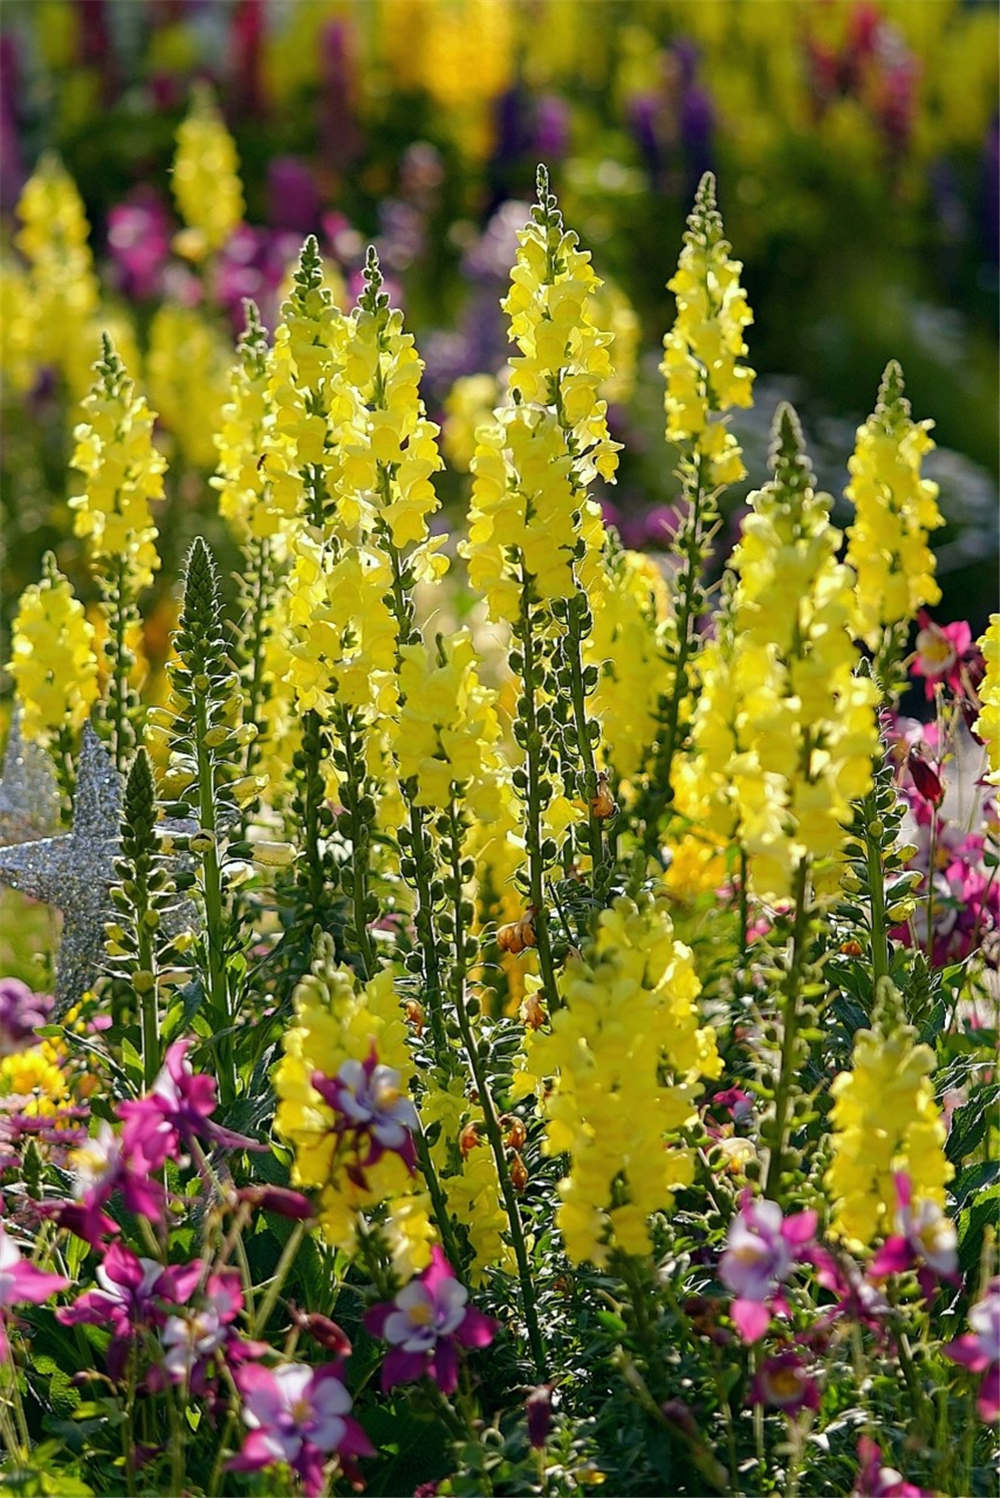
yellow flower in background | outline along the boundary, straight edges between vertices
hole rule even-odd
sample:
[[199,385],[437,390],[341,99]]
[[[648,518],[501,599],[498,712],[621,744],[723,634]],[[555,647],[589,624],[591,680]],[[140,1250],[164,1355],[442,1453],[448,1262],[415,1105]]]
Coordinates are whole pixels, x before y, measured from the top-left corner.
[[276,522],[267,502],[266,482],[262,461],[266,433],[274,423],[269,388],[270,356],[267,339],[256,304],[249,300],[246,304],[246,326],[237,346],[236,357],[229,375],[229,400],[222,408],[220,428],[215,432],[214,439],[218,454],[217,472],[209,482],[219,493],[219,510],[242,542],[250,538],[261,540],[273,534]]
[[739,280],[742,263],[732,259],[716,204],[714,176],[708,172],[702,178],[689,220],[677,271],[667,285],[676,297],[677,315],[672,329],[663,337],[664,357],[660,367],[665,379],[666,438],[670,442],[691,446],[695,460],[705,467],[704,487],[737,482],[745,473],[740,448],[717,414],[752,404],[753,370],[741,360],[747,351],[743,330],[754,320]]
[[11,673],[22,714],[21,727],[26,738],[46,742],[66,728],[74,737],[87,719],[98,694],[98,667],[94,647],[94,632],[67,579],[58,570],[51,552],[43,557],[41,582],[27,587],[21,597],[12,627],[12,655],[7,667]]
[[74,533],[86,537],[90,556],[101,575],[123,579],[132,595],[149,585],[160,563],[155,544],[157,535],[149,504],[162,498],[166,462],[152,441],[155,416],[135,387],[108,336],[104,335],[93,388],[82,404],[83,421],[76,427],[72,466],[85,476],[85,492],[69,499],[70,506],[76,513]]
[[513,1082],[515,1096],[535,1092],[545,1097],[539,1108],[546,1122],[546,1153],[570,1155],[570,1173],[561,1183],[557,1221],[570,1259],[605,1264],[612,1249],[638,1255],[649,1253],[648,1216],[671,1205],[674,1190],[693,1180],[693,1158],[674,1137],[693,1117],[703,1078],[717,1078],[721,1068],[712,1028],[702,1026],[696,1002],[700,987],[690,949],[676,939],[664,904],[654,900],[641,908],[622,896],[600,914],[592,948],[567,962],[562,989],[566,1004],[551,1017],[551,1033],[538,1034]]
[[14,242],[29,264],[26,288],[31,304],[29,330],[19,335],[29,344],[35,369],[49,365],[63,373],[72,396],[77,400],[84,395],[90,380],[93,339],[88,335],[100,298],[89,243],[89,228],[81,199],[73,181],[54,152],[44,154],[25,185],[16,208],[21,225]]
[[990,615],[989,626],[979,641],[979,646],[986,663],[986,671],[979,688],[980,712],[973,728],[986,747],[989,772],[987,779],[991,784],[1000,784],[1000,613]]
[[155,313],[150,328],[145,372],[150,396],[166,429],[171,433],[184,460],[193,467],[207,470],[215,466],[217,454],[215,436],[222,426],[231,351],[218,329],[197,309],[166,301]]
[[444,401],[445,417],[442,434],[442,448],[452,468],[464,472],[469,471],[476,451],[476,436],[479,426],[489,421],[500,394],[499,382],[493,374],[478,374],[457,378]]
[[945,523],[937,505],[938,485],[921,476],[922,459],[935,446],[929,435],[932,421],[913,422],[899,364],[891,360],[883,373],[875,411],[857,432],[856,446],[848,465],[852,480],[844,492],[855,508],[855,522],[848,527],[846,560],[857,573],[855,628],[870,649],[876,650],[884,628],[910,621],[924,604],[936,604],[942,595],[934,577],[935,559],[927,543],[927,533]]
[[181,216],[188,228],[177,236],[177,249],[192,260],[199,261],[220,250],[243,218],[244,204],[235,145],[209,89],[202,84],[195,87],[190,111],[178,129],[172,179],[173,192]]
[[903,1173],[909,1178],[914,1204],[927,1200],[943,1207],[945,1200],[944,1186],[954,1173],[944,1154],[945,1130],[935,1098],[931,1076],[936,1062],[930,1046],[916,1044],[913,1030],[904,1026],[887,1036],[879,1029],[859,1031],[855,1038],[851,1071],[840,1074],[833,1082],[832,1161],[824,1180],[833,1204],[833,1230],[857,1249],[870,1247],[877,1238],[893,1233],[897,1206],[896,1174]]

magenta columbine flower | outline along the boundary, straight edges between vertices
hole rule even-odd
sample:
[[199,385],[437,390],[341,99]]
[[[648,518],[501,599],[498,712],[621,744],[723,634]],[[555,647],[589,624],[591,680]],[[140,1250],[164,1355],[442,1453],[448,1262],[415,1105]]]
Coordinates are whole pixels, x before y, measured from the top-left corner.
[[29,1048],[38,1042],[37,1031],[49,1022],[54,1000],[49,996],[35,993],[20,980],[8,977],[0,980],[0,1057],[11,1055]]
[[17,1245],[0,1226],[0,1362],[7,1362],[9,1354],[4,1324],[8,1309],[21,1304],[40,1304],[54,1294],[67,1288],[70,1281],[62,1276],[41,1270],[24,1258]]
[[112,1335],[106,1355],[106,1365],[110,1377],[116,1381],[123,1377],[131,1344],[147,1329],[160,1329],[166,1321],[168,1308],[183,1304],[193,1292],[203,1273],[200,1259],[182,1266],[166,1266],[155,1260],[139,1257],[123,1244],[115,1243],[107,1248],[103,1261],[95,1271],[99,1289],[87,1291],[70,1306],[58,1309],[55,1316],[64,1325],[88,1324],[109,1328]]
[[396,1294],[393,1300],[373,1306],[364,1317],[364,1325],[372,1335],[384,1338],[392,1347],[383,1364],[381,1382],[383,1392],[402,1382],[414,1381],[426,1375],[431,1378],[446,1395],[454,1391],[458,1378],[458,1347],[485,1347],[492,1342],[498,1324],[467,1304],[469,1291],[456,1278],[440,1247],[435,1245],[429,1267]]
[[120,1104],[117,1111],[123,1121],[122,1144],[126,1154],[140,1153],[149,1170],[157,1170],[169,1159],[175,1160],[195,1140],[226,1148],[259,1150],[267,1147],[226,1129],[210,1120],[216,1106],[216,1082],[211,1076],[195,1073],[186,1058],[193,1041],[186,1039],[173,1043],[167,1051],[164,1064],[149,1093],[137,1100]]
[[358,1167],[361,1171],[375,1164],[387,1152],[397,1153],[412,1174],[416,1169],[416,1157],[411,1131],[417,1127],[417,1116],[412,1102],[401,1088],[399,1071],[378,1062],[374,1045],[365,1061],[346,1060],[332,1079],[317,1070],[311,1076],[312,1085],[331,1109],[338,1115],[336,1132],[352,1142],[358,1153]]
[[251,1362],[236,1371],[235,1380],[243,1399],[243,1418],[249,1430],[240,1453],[227,1464],[231,1470],[254,1471],[280,1463],[286,1464],[301,1478],[305,1493],[311,1498],[325,1491],[324,1465],[335,1452],[349,1477],[356,1474],[352,1458],[376,1454],[361,1425],[351,1417],[352,1399],[341,1379],[341,1363],[315,1369],[300,1363],[287,1363],[272,1369]]
[[793,1349],[787,1349],[761,1362],[753,1380],[750,1391],[750,1402],[763,1404],[793,1414],[804,1408],[816,1410],[819,1405],[819,1387],[805,1360]]
[[736,1297],[730,1309],[731,1316],[745,1342],[753,1343],[766,1331],[773,1310],[785,1308],[778,1291],[797,1259],[804,1257],[811,1248],[817,1221],[817,1213],[808,1211],[784,1218],[779,1204],[765,1199],[755,1201],[749,1192],[744,1191],[739,1212],[731,1224],[719,1268],[720,1278]]
[[857,1482],[851,1498],[930,1498],[926,1491],[905,1481],[899,1471],[881,1465],[881,1449],[868,1436],[862,1436],[858,1443],[859,1470]]
[[916,638],[916,651],[911,667],[912,675],[924,678],[926,699],[932,700],[938,683],[945,683],[960,697],[966,694],[970,686],[975,687],[982,674],[981,660],[967,621],[958,621],[942,626],[937,624],[923,609],[918,614],[919,629]]
[[982,1373],[977,1408],[983,1421],[992,1422],[1000,1416],[1000,1279],[994,1279],[990,1284],[984,1297],[971,1308],[968,1319],[971,1330],[947,1345],[943,1350],[948,1358],[975,1373]]

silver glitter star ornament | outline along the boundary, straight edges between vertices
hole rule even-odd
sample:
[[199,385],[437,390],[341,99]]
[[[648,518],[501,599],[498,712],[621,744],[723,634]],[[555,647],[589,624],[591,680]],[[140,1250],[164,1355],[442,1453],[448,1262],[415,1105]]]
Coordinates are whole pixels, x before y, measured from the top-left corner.
[[64,918],[57,970],[56,997],[61,1011],[72,1005],[97,978],[104,960],[104,924],[108,915],[108,892],[114,880],[114,862],[119,850],[122,780],[91,724],[84,727],[78,766],[72,830],[66,835],[38,838],[0,849],[0,882],[36,899],[59,907]]
[[0,776],[0,847],[49,836],[58,830],[60,818],[59,794],[54,770],[50,757],[40,745],[23,739],[20,724],[20,708],[15,706],[10,725]]

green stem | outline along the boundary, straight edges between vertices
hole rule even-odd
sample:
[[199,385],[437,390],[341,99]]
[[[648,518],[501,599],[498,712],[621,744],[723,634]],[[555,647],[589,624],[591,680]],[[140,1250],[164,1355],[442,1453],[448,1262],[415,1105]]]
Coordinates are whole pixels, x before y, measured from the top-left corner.
[[745,847],[741,845],[739,849],[739,912],[738,916],[740,925],[739,940],[740,968],[746,968],[748,950],[748,860]]
[[571,696],[578,749],[583,764],[585,790],[588,806],[588,837],[590,848],[594,885],[596,894],[603,868],[605,855],[602,821],[594,812],[593,803],[598,791],[597,771],[589,729],[590,725],[586,711],[586,696],[583,661],[583,635],[580,617],[589,606],[586,594],[579,590],[576,595],[567,601],[566,657],[570,668]]
[[880,840],[873,835],[872,827],[879,818],[875,795],[870,792],[863,804],[863,809],[871,923],[871,956],[873,979],[876,989],[880,978],[887,977],[889,970],[889,956],[885,902],[884,877]]
[[428,1003],[431,1034],[437,1065],[447,1074],[450,1054],[447,1040],[438,938],[434,918],[434,900],[431,886],[433,862],[423,810],[414,803],[415,787],[411,785],[407,797],[409,809],[410,850],[414,865],[413,886],[417,896],[414,920],[422,966],[421,978],[423,991]]
[[256,1337],[265,1330],[269,1318],[273,1311],[306,1232],[306,1223],[299,1221],[294,1227],[282,1250],[274,1275],[264,1298],[253,1319],[253,1336]]
[[552,955],[544,893],[545,865],[542,856],[542,840],[541,825],[542,809],[540,792],[542,735],[538,725],[535,680],[536,661],[531,602],[528,595],[528,584],[522,566],[522,597],[521,610],[523,662],[522,685],[526,719],[525,770],[527,779],[525,840],[529,865],[529,892],[540,974],[549,1012],[553,1013],[560,1003]]
[[934,882],[937,847],[938,821],[938,809],[933,805],[931,815],[926,902],[926,923],[927,957],[929,966],[933,969],[933,952],[934,944],[933,925],[934,903]]
[[466,1002],[466,958],[461,869],[461,829],[454,799],[450,806],[452,875],[454,883],[454,941],[456,957],[453,979],[456,1012],[469,1064],[475,1083],[506,1209],[521,1287],[524,1317],[538,1380],[543,1383],[546,1378],[546,1355],[538,1318],[534,1286],[517,1196],[508,1168],[501,1129],[490,1089],[489,1080],[472,1026]]
[[791,960],[785,984],[782,1011],[783,1034],[779,1077],[776,1091],[772,1146],[769,1153],[763,1185],[764,1195],[779,1193],[785,1151],[789,1109],[796,1078],[796,1049],[799,999],[809,912],[807,896],[808,886],[808,859],[804,856],[797,866],[795,888],[795,907]]
[[225,1103],[235,1100],[237,1085],[233,1039],[231,1033],[219,1034],[219,1029],[229,1031],[233,1022],[227,981],[221,874],[216,841],[217,830],[211,757],[205,742],[208,726],[205,693],[198,691],[196,701],[196,724],[195,728],[199,799],[199,820],[201,830],[210,835],[211,843],[202,856],[203,889],[206,924],[205,938],[213,1025],[216,1029],[216,1056],[219,1066],[220,1098]]
[[343,791],[348,798],[352,844],[351,861],[352,895],[355,940],[364,966],[364,978],[374,976],[377,964],[373,943],[368,926],[369,830],[362,813],[362,801],[364,796],[366,769],[363,757],[360,725],[352,719],[350,712],[345,710],[340,720],[344,753],[347,765],[347,780]]

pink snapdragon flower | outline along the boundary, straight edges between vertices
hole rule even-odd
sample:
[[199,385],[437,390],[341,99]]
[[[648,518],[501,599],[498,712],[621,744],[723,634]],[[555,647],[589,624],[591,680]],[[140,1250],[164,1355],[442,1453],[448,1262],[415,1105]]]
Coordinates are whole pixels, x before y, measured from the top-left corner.
[[968,1319],[971,1330],[947,1345],[943,1350],[950,1360],[982,1375],[977,1407],[983,1421],[992,1422],[1000,1416],[1000,1279],[994,1279],[990,1284],[984,1297],[971,1308]]
[[778,1409],[790,1415],[804,1408],[815,1410],[819,1407],[819,1386],[804,1358],[793,1349],[788,1348],[761,1362],[752,1382],[749,1397],[751,1403],[758,1403]]
[[271,1369],[252,1362],[236,1371],[235,1380],[243,1399],[243,1418],[249,1430],[240,1453],[227,1464],[230,1470],[254,1471],[284,1462],[301,1478],[305,1493],[313,1498],[325,1491],[324,1465],[335,1452],[350,1477],[353,1471],[353,1458],[376,1454],[361,1425],[351,1417],[352,1399],[342,1381],[340,1363],[315,1369],[300,1363],[287,1363]]
[[122,1144],[126,1154],[140,1153],[151,1170],[159,1169],[168,1158],[175,1160],[195,1141],[226,1148],[260,1150],[267,1146],[215,1124],[211,1118],[217,1103],[215,1079],[207,1074],[195,1074],[186,1057],[193,1041],[184,1039],[173,1043],[167,1051],[164,1064],[149,1093],[137,1100],[120,1104],[117,1111],[123,1122]]
[[498,1324],[467,1304],[469,1291],[455,1277],[440,1247],[435,1245],[429,1267],[397,1293],[393,1300],[373,1306],[364,1317],[364,1325],[372,1335],[384,1338],[392,1347],[383,1364],[380,1384],[385,1392],[398,1383],[415,1381],[426,1375],[435,1381],[445,1395],[454,1391],[458,1380],[458,1347],[484,1347],[492,1343]]
[[312,1073],[311,1084],[337,1116],[336,1132],[357,1151],[357,1172],[363,1185],[363,1172],[389,1152],[398,1154],[412,1175],[416,1168],[416,1155],[411,1131],[417,1127],[417,1116],[412,1101],[400,1088],[400,1072],[379,1062],[373,1045],[365,1062],[347,1059],[332,1079],[319,1071]]
[[913,1200],[910,1179],[903,1173],[898,1173],[895,1179],[898,1206],[895,1223],[896,1231],[876,1253],[869,1272],[873,1279],[881,1279],[916,1267],[923,1296],[929,1300],[934,1292],[938,1278],[955,1279],[957,1269],[957,1235],[953,1224],[943,1213],[937,1203],[927,1199]]
[[747,1190],[742,1194],[740,1209],[731,1224],[719,1268],[720,1278],[736,1297],[730,1309],[731,1316],[745,1342],[751,1343],[759,1339],[767,1329],[773,1311],[786,1309],[779,1290],[797,1260],[810,1256],[817,1222],[816,1211],[806,1211],[784,1218],[779,1204],[765,1199],[755,1200]]
[[70,1281],[62,1276],[41,1270],[24,1258],[17,1246],[0,1225],[0,1363],[8,1361],[9,1353],[5,1327],[6,1314],[12,1307],[22,1304],[40,1304],[53,1295],[68,1288]]
[[905,1481],[899,1471],[881,1465],[881,1449],[868,1436],[861,1436],[858,1443],[859,1471],[852,1498],[932,1498],[923,1489]]

